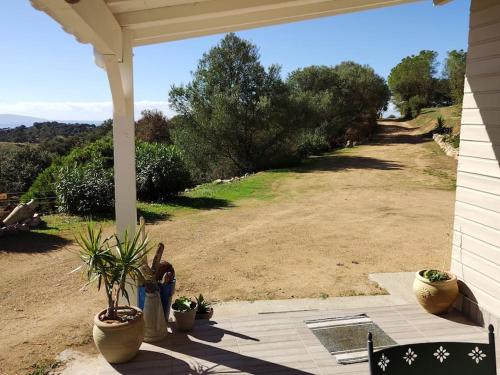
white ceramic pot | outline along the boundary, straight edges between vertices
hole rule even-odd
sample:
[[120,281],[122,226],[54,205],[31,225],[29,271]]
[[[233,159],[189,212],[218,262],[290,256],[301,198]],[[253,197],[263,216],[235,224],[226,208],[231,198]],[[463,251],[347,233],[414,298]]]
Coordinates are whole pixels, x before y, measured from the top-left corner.
[[144,342],[155,342],[160,341],[165,338],[168,332],[162,305],[159,292],[153,293],[146,293],[144,307],[144,315],[145,327]]

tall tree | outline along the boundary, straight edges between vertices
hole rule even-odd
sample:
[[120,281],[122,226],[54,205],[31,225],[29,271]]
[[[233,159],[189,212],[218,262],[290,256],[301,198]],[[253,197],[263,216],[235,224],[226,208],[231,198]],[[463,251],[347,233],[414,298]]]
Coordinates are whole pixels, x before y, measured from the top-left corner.
[[302,107],[308,108],[306,119],[309,128],[320,129],[330,143],[335,138],[343,135],[348,127],[352,127],[357,124],[365,122],[374,123],[381,111],[385,109],[390,98],[390,91],[384,79],[376,74],[371,67],[347,61],[334,67],[324,66],[312,66],[294,71],[289,75],[288,82],[293,96],[296,102],[302,103]]
[[158,110],[145,110],[141,112],[142,117],[136,122],[136,137],[141,140],[146,142],[169,143],[171,142],[170,133],[170,123],[164,114]]
[[394,103],[402,115],[408,117],[412,117],[412,113],[418,112],[422,107],[431,103],[435,82],[435,75],[437,71],[437,51],[422,50],[418,55],[413,55],[406,57],[397,65],[392,69],[388,78],[388,82],[393,98]]
[[266,70],[262,65],[257,47],[231,33],[223,38],[220,43],[205,53],[199,62],[191,82],[184,86],[172,87],[170,94],[170,105],[180,116],[176,118],[175,141],[184,152],[192,169],[199,169],[196,177],[207,178],[257,170],[277,165],[293,154],[291,141],[298,125],[293,116],[294,109],[289,105],[289,97],[287,87],[280,77],[280,68],[274,64]]
[[455,104],[462,104],[463,97],[464,85],[466,66],[466,61],[467,53],[463,50],[452,50],[448,52],[447,57],[445,61],[444,74],[448,81],[452,99]]

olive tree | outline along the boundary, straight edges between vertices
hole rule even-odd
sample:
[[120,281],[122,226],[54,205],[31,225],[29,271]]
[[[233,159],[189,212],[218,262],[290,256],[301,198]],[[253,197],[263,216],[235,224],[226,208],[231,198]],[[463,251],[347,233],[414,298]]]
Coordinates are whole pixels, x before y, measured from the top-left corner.
[[267,69],[261,64],[258,50],[256,46],[230,32],[219,43],[202,56],[192,77],[192,81],[186,85],[172,87],[170,94],[170,106],[180,115],[175,118],[175,143],[183,150],[191,170],[197,179],[218,177],[259,170],[285,164],[295,153],[295,137],[300,123],[295,115],[296,109],[290,103],[288,88],[280,76],[280,68],[274,64]]

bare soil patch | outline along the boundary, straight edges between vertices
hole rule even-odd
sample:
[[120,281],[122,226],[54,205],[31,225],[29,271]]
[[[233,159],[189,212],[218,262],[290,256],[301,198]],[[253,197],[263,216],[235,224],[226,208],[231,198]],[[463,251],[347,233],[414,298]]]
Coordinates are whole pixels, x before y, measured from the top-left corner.
[[[208,298],[215,300],[241,300],[374,294],[384,292],[368,280],[368,273],[410,271],[425,267],[448,267],[451,249],[451,232],[455,192],[454,185],[456,162],[442,153],[434,142],[423,137],[407,123],[383,123],[381,134],[370,144],[311,159],[288,177],[277,181],[272,187],[274,198],[269,200],[243,200],[233,207],[213,209],[171,218],[148,227],[151,237],[166,244],[166,255],[176,268],[179,294],[193,296],[201,292]],[[94,351],[91,336],[92,317],[105,305],[104,295],[94,290],[80,291],[83,281],[78,274],[69,274],[79,263],[71,251],[74,245],[59,237],[43,237],[17,243],[0,241],[0,322],[2,329],[0,340],[0,374],[26,374],[31,364],[43,359],[52,358],[67,347],[78,346],[80,350]]]

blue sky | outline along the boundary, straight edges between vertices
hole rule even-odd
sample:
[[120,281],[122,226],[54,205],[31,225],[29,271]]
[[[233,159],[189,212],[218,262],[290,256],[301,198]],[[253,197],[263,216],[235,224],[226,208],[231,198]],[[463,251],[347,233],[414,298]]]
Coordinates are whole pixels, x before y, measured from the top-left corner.
[[[469,0],[456,0],[444,6],[434,7],[430,0],[422,2],[314,20],[238,32],[239,36],[250,40],[259,46],[263,65],[277,63],[283,66],[283,76],[295,69],[313,64],[334,65],[342,61],[349,60],[371,65],[382,76],[387,77],[392,67],[404,57],[424,49],[436,50],[442,59],[448,50],[466,48],[467,40]],[[28,0],[5,0],[0,15],[0,113],[10,113],[34,116],[55,120],[100,120],[111,117],[111,99],[105,72],[94,64],[92,47],[79,43],[44,13],[34,10]],[[170,85],[189,82],[190,75],[202,53],[217,43],[221,35],[206,37],[135,48],[135,91],[136,113],[145,108],[159,108],[170,114],[167,102]]]

